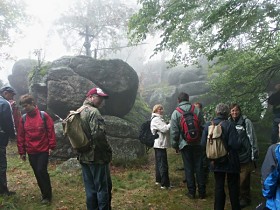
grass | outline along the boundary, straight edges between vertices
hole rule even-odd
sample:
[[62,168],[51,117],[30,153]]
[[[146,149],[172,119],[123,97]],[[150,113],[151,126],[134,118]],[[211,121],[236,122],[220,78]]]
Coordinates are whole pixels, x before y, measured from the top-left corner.
[[[187,190],[185,185],[182,181],[184,178],[184,172],[176,169],[182,167],[182,163],[181,156],[175,153],[174,149],[168,149],[169,170],[171,182],[174,187],[170,190],[162,190],[155,184],[154,173],[154,155],[152,150],[149,151],[147,164],[135,164],[134,166],[124,167],[111,165],[111,170],[113,185],[113,191],[112,208],[119,210],[182,210],[186,209],[191,210],[209,210],[213,209],[214,197],[214,179],[211,172],[207,186],[207,198],[203,200],[196,199],[192,201],[185,196]],[[24,162],[20,160],[16,150],[16,144],[12,141],[7,148],[8,168],[7,176],[9,189],[17,192],[16,196],[6,197],[8,196],[0,197],[0,209],[15,210],[72,210],[86,209],[85,200],[85,194],[80,170],[69,172],[64,172],[57,169],[59,162],[53,161],[49,164],[49,171],[51,179],[53,191],[53,200],[50,206],[45,206],[40,204],[40,192],[33,173],[28,161]],[[261,159],[255,173],[252,174],[251,188],[252,196],[252,205],[244,210],[253,209],[262,199],[261,193],[260,172],[260,167],[268,145],[267,143],[260,143],[261,153]],[[226,209],[231,209],[227,194]]]

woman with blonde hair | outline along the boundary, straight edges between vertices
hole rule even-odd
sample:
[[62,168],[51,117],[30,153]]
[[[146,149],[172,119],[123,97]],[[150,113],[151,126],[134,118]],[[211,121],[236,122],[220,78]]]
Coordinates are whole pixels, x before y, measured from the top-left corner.
[[169,132],[170,124],[166,124],[163,118],[163,114],[164,110],[162,105],[160,104],[156,104],[153,108],[153,112],[151,118],[151,131],[154,135],[158,133],[158,138],[156,138],[154,143],[155,159],[155,167],[156,183],[157,185],[161,184],[161,189],[168,189],[170,188],[170,184],[168,168],[167,151],[168,146],[169,148]]

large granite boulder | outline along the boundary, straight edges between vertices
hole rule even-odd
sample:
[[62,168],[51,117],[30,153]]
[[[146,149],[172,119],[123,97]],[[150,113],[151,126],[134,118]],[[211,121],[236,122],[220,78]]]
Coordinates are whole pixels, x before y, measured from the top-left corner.
[[[113,152],[113,160],[132,160],[132,161],[145,155],[145,149],[144,147],[137,138],[138,134],[138,129],[133,125],[125,120],[117,117],[111,116],[103,116],[106,124],[106,130],[108,141],[112,148]],[[57,141],[57,147],[52,154],[54,158],[68,159],[77,156],[76,152],[73,150],[67,137],[63,136],[62,123],[57,121],[55,124],[55,129]]]
[[17,92],[17,96],[19,96],[25,94],[29,92],[29,75],[32,70],[33,70],[37,63],[36,60],[26,59],[20,59],[22,60],[18,60],[13,66],[12,70],[12,74],[8,76],[8,79],[11,86],[14,87]]
[[[103,110],[103,114],[122,117],[128,113],[134,104],[137,93],[139,80],[136,72],[125,62],[121,60],[98,60],[85,56],[68,57],[63,57],[57,60],[53,61],[48,78],[48,88],[55,83],[58,83],[58,79],[62,82],[62,78],[57,77],[62,75],[61,71],[66,72],[66,68],[71,70],[82,78],[77,78],[76,74],[69,75],[69,70],[67,74],[64,78],[65,79],[64,84],[61,85],[64,90],[70,90],[75,93],[81,92],[77,95],[60,95],[60,89],[57,90],[56,101],[53,105],[58,104],[59,100],[64,101],[71,101],[74,97],[78,97],[82,101],[80,97],[83,95],[84,100],[86,91],[93,87],[97,86],[101,88],[110,95]],[[49,108],[57,110],[61,108],[60,105],[57,109],[54,105]],[[73,105],[69,105],[67,108],[71,106],[73,110],[76,106],[74,101]],[[51,98],[48,103],[52,104]],[[69,80],[73,78],[73,82]],[[62,97],[66,97],[65,99],[61,99]]]
[[168,116],[171,116],[172,113],[176,107],[177,103],[178,90],[177,90],[176,86],[163,86],[165,87],[161,87],[153,89],[148,89],[144,91],[143,92],[142,96],[145,100],[150,106],[151,110],[153,106],[157,104],[162,104],[165,110],[164,114]]
[[[36,61],[27,59],[17,61],[14,65],[12,75],[9,76],[9,83],[15,88],[19,95],[29,93],[35,96],[39,108],[43,110],[47,109],[56,114],[64,118],[70,110],[77,109],[82,103],[88,90],[94,87],[99,87],[109,94],[109,98],[101,111],[103,114],[121,117],[125,116],[130,110],[134,104],[137,93],[139,81],[138,76],[134,69],[125,62],[119,59],[111,60],[98,60],[85,56],[66,56],[44,65],[44,71],[37,74],[31,74],[29,73],[35,69]],[[34,75],[30,79],[30,75]]]
[[47,98],[48,109],[60,116],[64,119],[69,112],[69,110],[75,110],[82,105],[82,103],[88,90],[97,86],[93,82],[84,77],[80,76],[76,73],[69,67],[59,67],[55,68],[51,68],[48,73],[47,86],[48,87]]

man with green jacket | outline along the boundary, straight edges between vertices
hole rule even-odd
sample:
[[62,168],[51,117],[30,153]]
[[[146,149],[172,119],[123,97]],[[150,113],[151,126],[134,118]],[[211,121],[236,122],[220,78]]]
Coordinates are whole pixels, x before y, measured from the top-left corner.
[[80,153],[78,158],[81,164],[84,184],[86,193],[86,204],[88,210],[107,210],[111,209],[111,197],[112,183],[110,174],[109,165],[112,159],[112,150],[107,140],[105,130],[105,125],[104,120],[101,115],[98,109],[104,105],[104,99],[108,98],[108,95],[99,88],[93,88],[87,92],[86,98],[83,104],[85,108],[81,111],[80,115],[83,129],[91,142],[90,148],[86,151]]
[[[206,195],[206,189],[204,177],[203,166],[202,161],[203,151],[199,141],[197,142],[189,143],[183,138],[183,134],[180,122],[182,115],[179,111],[175,110],[172,114],[171,118],[170,137],[172,147],[181,153],[184,165],[185,175],[188,191],[186,194],[189,198],[194,199],[196,192],[196,183],[197,181],[198,188],[199,198],[204,199]],[[189,101],[189,96],[187,93],[181,92],[178,97],[178,101],[179,105],[178,106],[181,110],[186,111],[190,110],[191,106],[192,106]],[[200,131],[200,136],[201,138],[202,125],[204,124],[204,120],[202,112],[196,107],[194,109],[194,113],[198,118],[201,130]],[[196,174],[196,181],[194,175],[194,174]]]

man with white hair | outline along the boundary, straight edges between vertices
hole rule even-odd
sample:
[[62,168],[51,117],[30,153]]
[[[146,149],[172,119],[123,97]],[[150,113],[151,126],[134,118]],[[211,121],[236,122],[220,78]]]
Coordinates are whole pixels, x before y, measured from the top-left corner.
[[271,139],[271,143],[273,144],[278,142],[279,140],[279,130],[278,125],[280,122],[280,84],[276,84],[275,87],[276,92],[271,95],[268,99],[268,104],[272,105],[273,107],[273,116],[274,114],[273,121],[272,130]]

